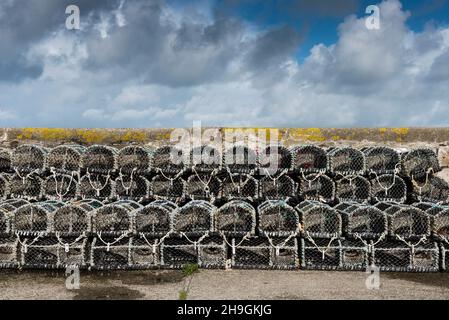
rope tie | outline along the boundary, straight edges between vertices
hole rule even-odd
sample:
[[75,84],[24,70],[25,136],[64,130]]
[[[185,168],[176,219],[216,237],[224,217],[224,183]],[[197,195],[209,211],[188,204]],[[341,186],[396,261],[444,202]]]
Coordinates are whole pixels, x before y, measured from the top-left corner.
[[319,247],[315,242],[310,236],[308,231],[307,230],[306,235],[307,239],[311,242],[322,255],[322,259],[324,262],[326,252],[330,250],[332,242],[338,238],[336,236],[332,237],[327,246],[328,247],[325,247],[325,250],[322,250],[323,247]]
[[30,246],[32,245],[46,233],[42,232],[39,232],[35,238],[28,244],[25,243],[20,240],[20,235],[17,231],[15,234],[16,234],[17,239],[21,246],[24,253],[27,253],[28,251],[28,246]]
[[383,233],[376,242],[371,244],[366,241],[367,240],[362,239],[362,237],[358,234],[354,234],[356,238],[358,238],[367,248],[367,252],[370,254],[372,254],[374,251],[375,246],[381,241],[385,238],[386,234],[387,233]]
[[290,240],[291,238],[296,237],[297,233],[292,233],[289,237],[285,238],[287,239],[279,245],[274,245],[273,241],[268,235],[266,236],[269,243],[276,251],[276,255],[279,256],[280,252],[280,248],[281,249],[285,248],[287,244]]
[[314,178],[312,179],[307,179],[304,173],[304,171],[302,171],[301,174],[302,174],[302,178],[306,181],[307,181],[309,185],[309,189],[313,188],[312,187],[312,183],[323,175],[323,173],[322,172],[316,173]]
[[[109,169],[106,177],[106,180],[103,186],[100,186],[100,188],[95,187],[92,182],[91,178],[91,174],[90,173],[88,168],[87,171],[86,175],[88,179],[90,185],[96,192],[98,198],[100,196],[100,192],[106,187],[109,181],[110,177],[110,172]],[[96,180],[98,180],[95,182],[99,183],[99,179],[97,174]]]
[[151,244],[148,240],[144,233],[139,233],[140,237],[144,239],[144,240],[148,245],[152,247],[153,253],[154,255],[156,252],[156,250],[158,246],[160,246],[165,239],[166,238],[173,232],[171,231],[168,232],[168,233],[163,236],[163,237],[159,239],[159,242],[156,238],[154,241],[154,244]]
[[125,191],[127,196],[129,195],[129,192],[133,185],[133,176],[137,168],[133,168],[133,169],[130,175],[130,183],[128,187],[126,185],[125,187],[124,178],[123,180],[124,176],[122,173],[122,168],[120,168],[119,177],[120,182],[121,180],[121,184]]
[[243,242],[248,240],[251,236],[251,233],[249,232],[247,232],[240,242],[237,245],[229,243],[223,231],[220,231],[220,235],[221,235],[224,241],[227,245],[231,247],[232,251],[232,254],[235,255],[236,248],[238,248]]
[[65,176],[63,175],[61,175],[61,191],[59,191],[58,185],[57,176],[55,168],[51,168],[50,170],[52,174],[53,178],[55,182],[55,192],[59,197],[60,201],[62,201],[64,196],[66,196],[70,191],[70,189],[74,179],[74,174],[76,173],[72,171],[71,173],[70,180],[65,193],[62,193],[62,191],[64,184],[64,180]]
[[240,182],[237,186],[233,178],[233,174],[231,172],[229,167],[227,167],[227,171],[230,177],[231,181],[232,184],[234,188],[237,188],[237,192],[239,196],[241,192],[241,188],[245,187],[246,185],[249,181],[251,177],[250,175],[247,175],[246,179],[243,183],[241,180],[241,175],[239,175],[240,179]]
[[427,185],[429,181],[429,177],[430,173],[434,174],[434,171],[432,167],[430,167],[426,172],[426,179],[424,184],[420,186],[416,180],[415,179],[413,173],[411,176],[412,183],[415,188],[419,190],[419,199],[421,202],[422,193],[422,189],[424,189]]
[[170,181],[170,186],[173,187],[173,184],[174,180],[178,179],[184,172],[184,170],[182,170],[179,172],[173,177],[166,176],[161,168],[158,168],[159,173],[167,180]]
[[181,236],[185,237],[186,238],[188,242],[192,243],[194,246],[195,251],[197,249],[197,245],[203,241],[208,235],[209,237],[209,231],[207,231],[206,234],[205,234],[196,241],[193,241],[189,238],[187,236],[184,232],[181,232]]
[[209,185],[213,177],[216,172],[217,169],[214,169],[210,174],[209,180],[208,180],[206,184],[201,178],[196,169],[194,165],[192,168],[192,169],[197,177],[201,183],[202,185],[203,183],[205,194],[206,192],[206,197],[209,197],[210,195],[210,187]]
[[29,173],[23,176],[21,175],[19,170],[16,168],[14,168],[15,171],[18,177],[22,179],[22,184],[24,185],[26,182],[32,175],[37,174],[40,172],[38,171],[40,170],[36,169]]
[[415,253],[415,247],[419,245],[423,242],[427,240],[427,236],[425,235],[423,235],[417,243],[413,244],[409,242],[408,242],[402,237],[398,235],[396,235],[396,238],[404,243],[411,248],[411,261],[412,265],[414,265]]
[[84,233],[77,238],[71,243],[67,243],[63,242],[61,238],[60,239],[60,234],[58,231],[55,235],[58,241],[64,248],[66,253],[67,253],[70,251],[70,247],[77,243],[84,238],[85,238],[85,234]]
[[115,244],[120,241],[124,238],[128,236],[129,232],[124,233],[117,238],[112,242],[107,242],[103,240],[101,236],[102,234],[101,230],[98,234],[98,238],[107,246],[107,252],[111,251],[110,250],[110,246]]

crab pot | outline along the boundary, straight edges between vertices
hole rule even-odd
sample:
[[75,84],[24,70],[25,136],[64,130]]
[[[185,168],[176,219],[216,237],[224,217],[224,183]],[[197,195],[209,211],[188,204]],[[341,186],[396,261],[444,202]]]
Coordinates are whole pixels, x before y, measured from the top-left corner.
[[111,179],[109,175],[95,174],[91,174],[89,173],[82,177],[79,184],[79,196],[84,199],[90,199],[94,198],[100,200],[108,200],[114,198],[116,193],[116,186],[115,181]]
[[135,211],[134,216],[135,221],[134,222],[135,229],[138,234],[143,234],[146,236],[156,237],[160,237],[164,236],[169,233],[172,229],[172,217],[174,213],[178,208],[177,205],[169,201],[163,200],[157,200]]
[[391,148],[380,146],[376,147],[370,147],[363,149],[366,161],[366,168],[368,172],[373,172],[379,174],[384,174],[388,173],[391,174],[395,173],[397,167],[400,162],[400,157],[399,153],[395,150]]
[[100,239],[97,235],[92,242],[90,260],[90,267],[94,269],[101,270],[113,270],[126,269],[130,268],[130,256],[129,258],[130,239],[125,237],[125,238],[119,240],[115,238],[111,237],[103,237]]
[[153,156],[152,163],[152,167],[158,172],[163,171],[161,172],[167,173],[176,174],[180,172],[185,169],[184,164],[184,159],[183,150],[179,149],[174,146],[161,146],[154,151]]
[[110,236],[119,236],[123,234],[133,232],[132,211],[142,207],[136,203],[121,201],[122,202],[117,202],[106,205],[94,210],[92,214],[92,231],[95,233]]
[[403,205],[393,205],[384,211],[387,213],[389,221],[389,232],[391,236],[408,240],[415,240],[431,236],[430,219],[429,215],[422,210],[416,207]]
[[20,262],[19,251],[19,240],[15,237],[6,238],[0,237],[0,269],[6,269],[15,268],[19,267]]
[[414,181],[414,185],[413,194],[414,198],[420,201],[440,203],[441,202],[449,202],[449,185],[446,181],[439,177],[435,176],[431,176],[426,179],[422,181]]
[[210,174],[204,173],[198,173],[189,176],[187,180],[186,189],[186,194],[190,199],[197,200],[203,199],[204,200],[209,200],[214,199],[218,197],[220,192],[221,182],[216,176]]
[[82,146],[78,145],[62,145],[54,148],[49,151],[47,158],[47,168],[53,168],[56,172],[63,173],[79,172],[82,165],[82,157],[86,149]]
[[223,181],[222,186],[221,197],[228,199],[246,199],[252,201],[258,198],[258,181],[253,177],[247,174],[241,174],[235,173],[233,174],[227,174]]
[[66,268],[70,266],[75,266],[81,268],[86,268],[88,263],[87,238],[79,239],[72,237],[61,237],[58,239],[55,237],[44,237],[36,240],[32,238],[27,238],[21,242],[24,244],[21,247],[21,267],[33,269],[53,269]]
[[225,268],[227,260],[227,246],[222,237],[214,236],[211,237],[207,237],[200,242],[197,246],[198,250],[198,257],[199,267],[212,269],[217,268]]
[[371,192],[371,186],[369,180],[359,175],[354,176],[347,176],[343,177],[336,181],[336,197],[339,201],[344,202],[353,201],[362,203],[366,203],[370,200]]
[[255,150],[243,145],[235,145],[225,151],[223,161],[225,166],[233,173],[252,173],[256,170],[257,166],[257,156]]
[[441,266],[443,271],[448,272],[449,270],[449,243],[442,243],[440,244],[441,248]]
[[11,150],[3,148],[0,148],[0,172],[11,172],[12,170],[12,163],[11,165],[12,159],[12,154]]
[[175,269],[180,269],[189,264],[199,264],[198,249],[198,243],[192,243],[184,238],[166,238],[162,244],[161,249],[161,266],[166,268]]
[[342,234],[342,218],[338,211],[328,205],[313,201],[304,201],[295,208],[298,210],[303,231],[305,234],[313,238],[327,238],[340,237]]
[[327,176],[322,174],[313,174],[303,175],[300,181],[299,190],[299,195],[305,199],[310,200],[322,201],[326,202],[330,202],[334,201],[335,197],[335,184],[333,180]]
[[42,233],[47,233],[51,232],[51,223],[50,218],[52,213],[65,204],[58,202],[49,202],[43,202],[31,204],[24,205],[20,207],[13,212],[12,222],[11,226],[12,232],[27,236],[31,236],[36,235]]
[[4,200],[7,199],[10,193],[10,183],[11,175],[3,173],[1,174],[0,175],[0,200]]
[[318,238],[313,240],[313,242],[307,239],[301,238],[301,255],[300,253],[301,268],[308,270],[337,270],[342,267],[341,248],[340,240],[336,239],[324,239]]
[[213,216],[216,210],[215,206],[214,206],[208,202],[200,200],[195,200],[189,202],[182,207],[175,211],[173,218],[173,231],[180,233],[183,233],[188,236],[201,236],[205,234],[210,231],[213,231]]
[[404,175],[413,179],[425,179],[426,176],[429,170],[431,170],[435,173],[441,170],[438,159],[436,154],[433,150],[425,148],[421,148],[419,149],[415,149],[403,154],[402,157],[402,167]]
[[263,203],[258,207],[259,219],[259,231],[261,235],[268,236],[287,236],[298,232],[299,228],[299,221],[298,212],[284,201],[280,200],[280,201],[271,200]]
[[324,172],[328,169],[328,156],[325,150],[317,146],[311,145],[305,145],[303,146],[296,146],[291,149],[292,159],[292,169],[297,172],[313,173]]
[[259,170],[260,174],[269,174],[271,175],[283,171],[287,170],[291,170],[292,166],[292,154],[290,150],[283,146],[277,145],[268,145],[259,155]]
[[210,173],[216,169],[221,168],[222,164],[222,155],[220,151],[216,148],[210,145],[204,145],[200,147],[194,147],[190,153],[190,163],[184,165],[192,165],[196,171],[196,172],[200,173]]
[[352,239],[360,238],[365,239],[378,239],[388,234],[388,224],[387,215],[376,207],[354,203],[342,203],[334,208],[341,213],[342,217],[344,233],[346,236]]
[[215,230],[226,235],[233,236],[243,236],[247,234],[255,235],[256,219],[256,209],[250,204],[242,200],[232,200],[221,206],[214,215],[214,222]]
[[402,178],[395,174],[386,174],[378,176],[371,178],[371,189],[372,197],[377,201],[382,202],[386,202],[405,203],[407,196],[407,187],[405,182]]
[[92,230],[91,221],[91,215],[93,211],[100,206],[95,205],[95,202],[89,203],[81,201],[77,202],[70,203],[56,210],[56,211],[52,217],[51,223],[52,225],[51,231],[60,234],[64,236],[79,236],[83,234],[90,234]]
[[384,241],[374,245],[373,252],[373,264],[378,267],[379,267],[380,271],[405,272],[439,272],[439,249],[437,244],[433,242],[425,242],[419,245],[408,244],[396,241]]
[[22,198],[28,200],[40,200],[44,198],[44,180],[36,174],[28,175],[22,177],[15,173],[11,178],[9,185],[10,197],[15,198]]
[[118,150],[112,147],[104,145],[93,145],[88,148],[83,154],[82,159],[82,164],[84,169],[88,172],[92,173],[96,173],[107,174],[116,170],[117,168],[117,160]]
[[72,172],[72,175],[64,174],[57,174],[51,175],[46,178],[44,185],[44,191],[46,199],[55,200],[72,200],[76,198],[79,193],[78,186],[79,186],[77,177],[75,177]]
[[137,237],[130,238],[129,247],[129,260],[130,268],[135,269],[151,269],[160,266],[160,247],[158,239],[145,239]]
[[449,206],[437,206],[431,208],[426,211],[430,216],[431,220],[432,235],[437,239],[443,241],[449,241]]
[[365,156],[362,151],[349,147],[343,147],[339,148],[331,148],[328,150],[329,162],[329,168],[331,172],[335,173],[339,173],[344,175],[353,174],[363,174],[366,169],[366,163]]
[[138,201],[144,201],[150,197],[150,183],[146,177],[137,174],[125,175],[121,174],[115,181],[116,192],[116,196],[120,199],[126,199]]
[[298,249],[297,238],[274,238],[270,239],[261,237],[257,237],[244,240],[240,238],[232,238],[232,257],[231,262],[232,268],[247,269],[295,269],[299,268]]
[[157,199],[161,199],[166,200],[177,202],[184,198],[185,198],[185,194],[186,184],[185,180],[179,177],[169,177],[162,175],[157,175],[152,178],[151,185],[151,195]]
[[122,148],[119,152],[117,158],[117,163],[118,169],[122,172],[127,174],[131,174],[132,172],[140,174],[149,172],[151,167],[154,150],[143,146],[132,145]]
[[278,177],[265,176],[259,181],[260,189],[260,197],[264,199],[270,200],[274,200],[287,199],[296,196],[297,186],[293,179],[286,175],[282,175]]
[[42,173],[46,168],[46,159],[48,151],[47,149],[36,145],[23,145],[18,147],[13,151],[11,164],[14,169],[19,172],[24,173],[29,173],[35,171]]

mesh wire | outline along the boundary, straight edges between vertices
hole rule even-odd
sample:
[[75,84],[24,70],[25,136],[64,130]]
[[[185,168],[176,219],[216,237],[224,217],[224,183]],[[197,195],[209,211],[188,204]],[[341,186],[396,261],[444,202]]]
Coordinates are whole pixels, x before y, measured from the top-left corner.
[[330,169],[331,172],[335,173],[339,173],[344,175],[353,174],[364,174],[366,167],[365,157],[362,151],[349,147],[343,147],[339,148],[332,148],[328,150]]
[[121,201],[113,203],[101,207],[94,210],[92,214],[92,229],[94,233],[100,233],[106,236],[121,236],[121,235],[133,232],[132,211],[137,208],[141,208],[141,206],[135,202],[129,201]]
[[301,268],[308,270],[337,270],[341,268],[341,244],[339,239],[331,238],[333,239],[319,239],[321,238],[313,239],[307,239],[301,238],[301,254],[300,258],[301,262]]
[[120,173],[119,177],[115,181],[116,192],[116,196],[120,199],[126,199],[138,201],[144,201],[150,197],[151,189],[151,184],[145,176],[134,173],[127,175]]
[[172,229],[172,217],[174,213],[178,208],[177,205],[169,201],[163,200],[157,200],[135,211],[134,216],[135,221],[134,224],[137,233],[141,234],[142,233],[147,236],[154,237],[164,236],[169,233]]
[[335,198],[335,184],[333,180],[327,176],[320,173],[316,174],[314,173],[306,175],[303,172],[302,174],[299,187],[300,192],[299,193],[302,198],[309,200],[313,200],[325,202],[332,202]]
[[259,154],[258,159],[259,166],[259,170],[261,174],[275,174],[279,172],[291,170],[292,168],[292,154],[289,149],[283,146],[277,145],[269,145]]
[[8,172],[12,171],[12,154],[11,150],[3,148],[0,148],[0,172]]
[[46,198],[52,200],[57,200],[56,199],[61,201],[66,200],[72,200],[76,198],[79,193],[78,186],[79,186],[77,177],[74,175],[73,171],[71,175],[67,174],[55,173],[49,176],[45,179],[44,186],[44,192]]
[[172,269],[179,269],[188,264],[199,264],[198,249],[198,244],[193,243],[189,241],[185,238],[166,238],[162,244],[161,249],[161,266]]
[[64,205],[62,202],[57,202],[47,201],[38,203],[24,205],[16,209],[13,213],[11,228],[12,232],[23,235],[35,235],[43,233],[49,233],[51,230],[51,224],[50,219],[51,213]]
[[398,152],[391,148],[386,147],[382,146],[376,147],[370,147],[363,149],[366,161],[366,168],[368,172],[373,172],[379,174],[383,174],[388,173],[392,174],[395,173],[397,167],[400,162],[400,156]]
[[246,146],[242,145],[235,145],[225,151],[223,161],[227,168],[233,173],[252,173],[256,170],[257,166],[257,157],[256,152],[252,149]]
[[449,244],[447,243],[442,243],[440,244],[441,248],[441,269],[446,272],[448,272],[449,270]]
[[271,200],[263,203],[258,207],[259,219],[259,231],[261,235],[270,236],[285,236],[298,233],[299,229],[299,219],[298,212],[292,207],[288,205],[285,201],[281,200],[279,201]]
[[0,269],[5,269],[14,268],[18,267],[20,262],[19,251],[19,241],[17,237],[0,237]]
[[11,175],[5,173],[1,173],[0,176],[0,200],[4,200],[7,199],[10,193],[10,183]]
[[54,148],[49,151],[47,158],[47,168],[53,168],[56,172],[65,173],[78,172],[82,166],[82,156],[85,151],[85,147],[78,145],[62,145]]
[[317,146],[309,145],[303,146],[297,146],[291,149],[292,159],[292,166],[294,170],[307,173],[312,173],[325,172],[328,167],[328,158],[327,154],[325,150]]
[[198,259],[199,267],[206,268],[225,268],[227,265],[227,247],[222,237],[215,236],[207,237],[198,243],[197,247],[198,251]]
[[209,173],[196,173],[189,176],[187,180],[186,189],[186,195],[191,199],[196,200],[194,199],[212,200],[218,197],[220,192],[221,182],[216,176]]
[[117,169],[117,160],[118,150],[112,147],[104,145],[93,145],[88,148],[83,154],[82,158],[82,162],[83,168],[87,170],[87,172],[94,173],[108,174],[113,171]]
[[253,177],[248,174],[230,173],[229,171],[222,183],[222,189],[221,196],[224,198],[229,200],[234,199],[246,199],[252,201],[258,198],[258,181]]
[[14,170],[18,172],[24,173],[35,172],[42,173],[46,168],[46,159],[48,151],[47,149],[40,146],[34,145],[23,145],[18,147],[13,151],[11,164]]
[[336,181],[336,197],[338,200],[343,202],[352,201],[364,203],[370,201],[371,191],[371,185],[369,181],[365,177],[358,175],[353,176],[346,176],[342,177]]
[[190,165],[194,166],[196,171],[200,173],[209,173],[221,167],[222,163],[222,155],[218,149],[210,145],[204,145],[200,147],[196,147],[192,148],[190,155]]
[[160,243],[159,239],[136,237],[130,238],[129,247],[129,267],[133,269],[149,269],[154,268],[160,266],[161,253],[160,247]]
[[11,217],[13,213],[17,208],[11,204],[5,202],[1,202],[0,205],[0,237],[3,236],[8,235],[11,231]]
[[161,174],[153,177],[151,184],[152,196],[158,199],[168,200],[171,201],[178,202],[184,198],[185,196],[186,183],[184,179],[180,178],[179,175],[173,176],[168,176]]
[[84,199],[91,199],[93,198],[101,200],[107,200],[111,199],[115,197],[115,190],[116,188],[115,181],[111,179],[111,175],[95,174],[88,173],[82,177],[79,184],[79,196]]
[[438,240],[449,242],[449,206],[442,206],[433,204],[433,205],[429,207],[426,211],[430,218],[431,222],[432,235]]
[[215,230],[225,235],[234,236],[243,236],[247,234],[255,235],[256,221],[256,211],[250,203],[242,200],[232,200],[221,206],[216,212],[214,216],[214,222]]
[[201,200],[195,200],[189,202],[182,207],[175,211],[173,218],[173,230],[179,233],[183,233],[188,236],[201,236],[213,230],[213,216],[215,213],[216,209],[213,205],[208,202]]
[[51,231],[65,236],[79,236],[83,234],[88,234],[92,231],[91,220],[91,215],[94,210],[102,206],[101,202],[94,200],[84,200],[70,203],[56,210],[51,219]]
[[301,226],[304,234],[307,236],[314,238],[327,238],[340,237],[342,233],[342,219],[338,211],[327,205],[314,201],[304,201],[296,207],[299,213]]
[[176,174],[183,170],[184,170],[183,155],[183,151],[173,146],[161,146],[154,151],[153,155],[152,164],[154,169],[158,172],[160,172]]
[[431,176],[421,181],[412,180],[413,188],[413,192],[415,197],[418,201],[433,202],[440,202],[449,203],[449,185],[446,181],[441,178],[435,176]]
[[297,188],[297,184],[293,180],[293,179],[286,175],[281,175],[279,176],[266,176],[262,178],[259,182],[260,190],[260,198],[270,200],[274,200],[287,199],[296,196]]
[[416,149],[404,154],[402,158],[402,165],[404,174],[410,178],[419,179],[425,178],[426,174],[431,170],[435,172],[441,171],[436,153],[432,150],[423,148],[424,149]]
[[29,200],[39,200],[43,199],[44,195],[44,180],[34,173],[22,176],[19,174],[15,174],[12,176],[9,184],[10,188],[10,196],[13,198],[21,198]]
[[130,239],[128,238],[117,239],[112,237],[101,237],[95,236],[92,242],[90,260],[90,267],[94,269],[103,270],[107,270],[128,269],[130,266],[129,247]]
[[386,202],[405,203],[407,196],[407,187],[405,182],[402,178],[395,174],[385,174],[379,176],[375,175],[375,176],[371,178],[371,187],[372,197],[377,201],[382,202]]
[[117,158],[117,164],[119,171],[125,173],[130,174],[133,172],[141,174],[149,172],[152,162],[154,150],[143,146],[132,145],[122,148],[119,152]]

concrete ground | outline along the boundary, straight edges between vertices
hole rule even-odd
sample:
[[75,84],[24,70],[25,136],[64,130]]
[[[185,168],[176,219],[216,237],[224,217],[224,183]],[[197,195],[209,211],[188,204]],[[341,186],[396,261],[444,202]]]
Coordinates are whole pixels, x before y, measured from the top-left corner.
[[[449,299],[449,273],[420,274],[406,273],[380,273],[380,290],[367,290],[365,283],[368,275],[363,272],[292,271],[230,270],[202,270],[194,276],[187,299],[249,299],[253,300],[274,299]],[[178,299],[181,291],[187,282],[181,271],[131,271],[109,272],[82,272],[80,278],[80,290],[66,290],[66,279],[63,272],[37,271],[2,271],[0,273],[0,299]]]

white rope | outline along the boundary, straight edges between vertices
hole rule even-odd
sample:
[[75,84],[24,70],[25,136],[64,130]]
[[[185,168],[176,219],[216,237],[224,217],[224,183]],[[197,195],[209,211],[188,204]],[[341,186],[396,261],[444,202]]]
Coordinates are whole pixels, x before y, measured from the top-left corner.
[[113,241],[114,242],[106,242],[102,239],[101,235],[102,233],[101,230],[98,234],[98,238],[107,246],[107,252],[111,251],[110,250],[110,246],[115,244],[116,243],[120,241],[124,238],[128,236],[129,232],[124,233]]
[[427,240],[427,236],[425,235],[423,235],[419,241],[417,243],[413,244],[409,242],[408,242],[402,237],[398,235],[396,235],[396,238],[403,242],[410,247],[411,251],[411,260],[412,265],[414,265],[415,251],[415,247],[419,245],[423,242]]
[[[87,171],[86,175],[90,184],[90,185],[96,192],[98,197],[100,196],[100,192],[107,186],[110,178],[110,172],[109,169],[106,177],[106,180],[103,186],[99,188],[95,187],[92,182],[91,178],[91,174],[89,173],[89,169],[87,169]],[[98,178],[98,174],[97,177],[97,182],[99,182]]]
[[296,237],[297,233],[293,233],[288,237],[287,237],[285,241],[281,244],[277,246],[275,245],[274,245],[273,241],[268,235],[266,236],[269,243],[276,251],[276,255],[279,255],[279,250],[286,247],[287,243],[289,242],[291,238]]
[[25,184],[26,180],[28,180],[32,175],[40,173],[38,169],[34,170],[26,175],[24,176],[21,175],[19,170],[16,168],[14,168],[15,171],[18,177],[22,179],[22,183]]
[[64,246],[65,252],[68,253],[71,246],[72,246],[84,238],[85,238],[85,234],[84,233],[77,238],[72,242],[71,243],[67,243],[63,242],[61,238],[60,239],[60,234],[58,231],[55,235],[59,243],[63,246]]
[[234,182],[233,175],[229,167],[227,167],[227,171],[230,177],[233,187],[237,189],[237,192],[240,196],[241,190],[241,188],[246,186],[247,183],[251,180],[251,176],[249,175],[245,175],[247,176],[245,181],[243,183],[241,180],[241,174],[237,174],[240,178],[240,182],[238,185]]
[[129,190],[132,188],[133,184],[133,176],[137,168],[134,168],[131,173],[130,176],[130,182],[129,187],[125,186],[124,180],[123,177],[124,177],[122,173],[122,168],[120,168],[119,177],[121,184],[124,189],[126,193],[126,195],[129,195]]
[[55,179],[55,190],[56,196],[57,194],[62,202],[63,197],[67,195],[70,191],[71,186],[74,179],[74,173],[76,173],[72,171],[69,183],[66,189],[66,191],[63,195],[62,191],[64,183],[64,179],[65,175],[61,175],[61,191],[59,191],[57,177],[55,170],[55,168],[52,168],[50,169],[53,175],[54,181]]
[[161,245],[164,240],[173,232],[171,231],[170,231],[161,238],[159,240],[155,239],[154,244],[151,244],[148,240],[144,233],[139,233],[140,237],[144,239],[144,240],[148,245],[152,247],[153,251],[153,254],[157,253],[156,252],[156,248]]
[[20,244],[22,248],[24,253],[27,253],[28,249],[28,246],[32,245],[39,239],[43,236],[44,236],[45,232],[39,232],[35,238],[28,244],[25,243],[20,240],[20,235],[17,231],[15,234],[16,234],[17,239]]
[[422,189],[426,187],[429,181],[429,175],[430,173],[434,174],[434,171],[432,167],[430,167],[426,172],[426,178],[425,182],[421,187],[418,183],[414,178],[414,175],[411,175],[411,178],[413,186],[419,190],[419,200],[421,200],[422,193]]
[[184,170],[182,170],[175,175],[174,177],[170,177],[165,175],[162,169],[158,168],[159,173],[167,180],[171,181],[172,184],[173,182],[173,181],[180,177],[184,172]]
[[217,169],[214,169],[210,174],[210,176],[208,182],[206,183],[203,181],[197,172],[195,166],[192,167],[192,168],[195,174],[199,180],[203,185],[205,190],[206,196],[209,196],[210,192],[210,187],[209,185],[213,177],[216,172]]
[[320,249],[324,247],[319,247],[315,242],[310,236],[308,231],[306,231],[306,236],[309,241],[315,246],[318,251],[322,253],[322,259],[324,262],[326,252],[330,250],[332,242],[338,238],[339,237],[332,237],[324,251]]
[[387,234],[385,233],[383,233],[375,243],[370,244],[365,240],[358,234],[357,233],[353,235],[360,240],[368,249],[368,253],[372,253],[374,249],[374,247],[384,239]]
[[303,171],[301,172],[302,176],[303,179],[308,182],[309,186],[309,188],[312,188],[312,182],[313,182],[319,178],[324,174],[321,172],[314,174],[316,175],[315,178],[311,179],[307,179],[307,178],[304,173]]
[[196,249],[198,244],[202,242],[205,238],[209,236],[209,231],[207,231],[206,234],[205,234],[196,241],[193,241],[187,237],[187,235],[183,232],[179,233],[182,234],[180,235],[186,238],[188,242],[192,243],[193,244],[194,244],[195,251]]
[[246,233],[244,237],[242,239],[237,245],[229,243],[223,231],[220,231],[220,235],[221,235],[225,243],[232,248],[232,253],[235,254],[235,249],[241,245],[242,245],[243,242],[248,240],[251,236],[251,234],[250,232]]

